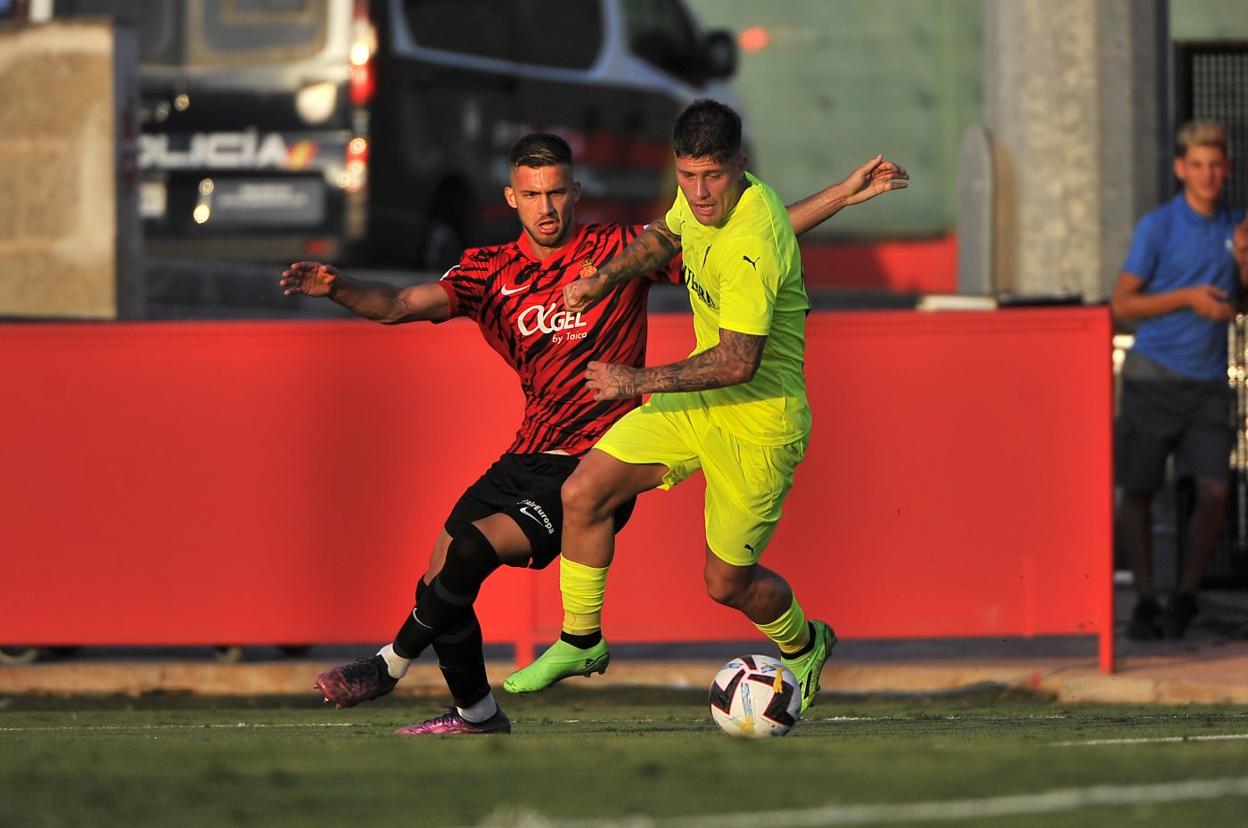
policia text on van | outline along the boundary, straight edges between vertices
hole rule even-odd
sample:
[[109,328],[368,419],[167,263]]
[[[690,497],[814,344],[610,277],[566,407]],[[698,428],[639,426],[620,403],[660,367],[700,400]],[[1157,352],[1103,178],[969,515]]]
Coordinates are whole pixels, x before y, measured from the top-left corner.
[[507,179],[505,152],[518,137],[533,130],[557,131],[573,144],[585,193],[577,212],[587,221],[647,222],[671,196],[669,130],[676,113],[692,98],[706,96],[733,101],[719,81],[735,71],[735,44],[726,32],[703,33],[682,0],[205,0],[189,3],[172,0],[56,0],[56,15],[110,14],[139,31],[142,97],[140,149],[141,204],[148,255],[285,262],[302,257],[381,260],[407,266],[440,267],[455,260],[464,246],[502,241],[515,235],[514,219],[498,196]]

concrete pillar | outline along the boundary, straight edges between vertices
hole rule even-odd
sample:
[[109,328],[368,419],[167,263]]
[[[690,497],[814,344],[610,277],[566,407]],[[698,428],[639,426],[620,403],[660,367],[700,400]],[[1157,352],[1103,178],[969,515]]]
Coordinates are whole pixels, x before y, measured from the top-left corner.
[[[985,123],[982,135],[967,135],[959,175],[971,180],[988,175],[989,181],[961,188],[958,233],[976,241],[959,262],[960,291],[990,284],[993,292],[1023,296],[1080,295],[1086,301],[1101,301],[1111,290],[1137,218],[1159,201],[1161,153],[1165,144],[1166,0],[985,0]],[[975,201],[978,190],[994,202],[990,210]]]
[[958,294],[989,295],[995,293],[994,272],[994,211],[996,202],[993,140],[987,129],[981,124],[966,130],[959,152],[957,170]]
[[141,227],[137,212],[137,38],[131,30],[113,28],[106,20],[0,25],[0,155],[8,162],[0,186],[0,317],[116,319],[141,317],[143,306]]

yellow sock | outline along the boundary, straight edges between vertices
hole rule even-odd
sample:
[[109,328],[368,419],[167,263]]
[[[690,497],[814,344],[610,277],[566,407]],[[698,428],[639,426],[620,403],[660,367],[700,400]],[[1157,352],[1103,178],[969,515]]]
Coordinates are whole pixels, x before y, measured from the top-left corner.
[[601,627],[601,616],[604,599],[606,578],[609,567],[596,568],[575,562],[560,556],[560,583],[564,612],[563,632],[576,635],[584,635],[599,631]]
[[766,624],[756,624],[757,628],[770,639],[775,642],[783,654],[790,655],[800,652],[810,641],[809,627],[804,612],[794,597],[790,608],[775,620]]

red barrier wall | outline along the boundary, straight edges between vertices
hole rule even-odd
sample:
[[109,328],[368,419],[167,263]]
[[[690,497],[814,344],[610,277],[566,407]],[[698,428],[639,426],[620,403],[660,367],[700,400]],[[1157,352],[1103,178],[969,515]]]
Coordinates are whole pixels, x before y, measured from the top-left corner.
[[[457,496],[509,441],[521,406],[515,379],[469,323],[393,328],[350,322],[9,325],[0,327],[0,517],[0,644],[211,644],[387,641],[401,620],[442,520]],[[1099,636],[1102,667],[1112,667],[1110,327],[1103,308],[933,314],[908,312],[818,313],[809,318],[807,370],[815,422],[812,444],[764,562],[788,576],[809,614],[828,619],[843,637],[993,636],[1080,633]],[[758,636],[748,621],[704,597],[700,479],[666,493],[646,493],[619,542],[609,584],[604,630],[615,641],[736,640]],[[560,606],[554,567],[544,573],[504,571],[486,585],[478,608],[488,641],[516,643],[520,659],[558,633]],[[686,315],[652,317],[651,363],[679,359],[692,342]]]
[[874,242],[825,242],[807,239],[801,243],[802,259],[808,287],[878,291],[898,293],[952,293],[957,291],[957,236],[951,232],[945,235],[927,239],[878,241]]

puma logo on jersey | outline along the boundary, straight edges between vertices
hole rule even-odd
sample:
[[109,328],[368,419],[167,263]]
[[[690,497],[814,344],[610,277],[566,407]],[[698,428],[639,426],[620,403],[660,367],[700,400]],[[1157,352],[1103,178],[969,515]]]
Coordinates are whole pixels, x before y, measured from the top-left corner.
[[742,259],[748,263],[756,270],[757,268],[757,260],[751,260],[748,256],[742,255]]

